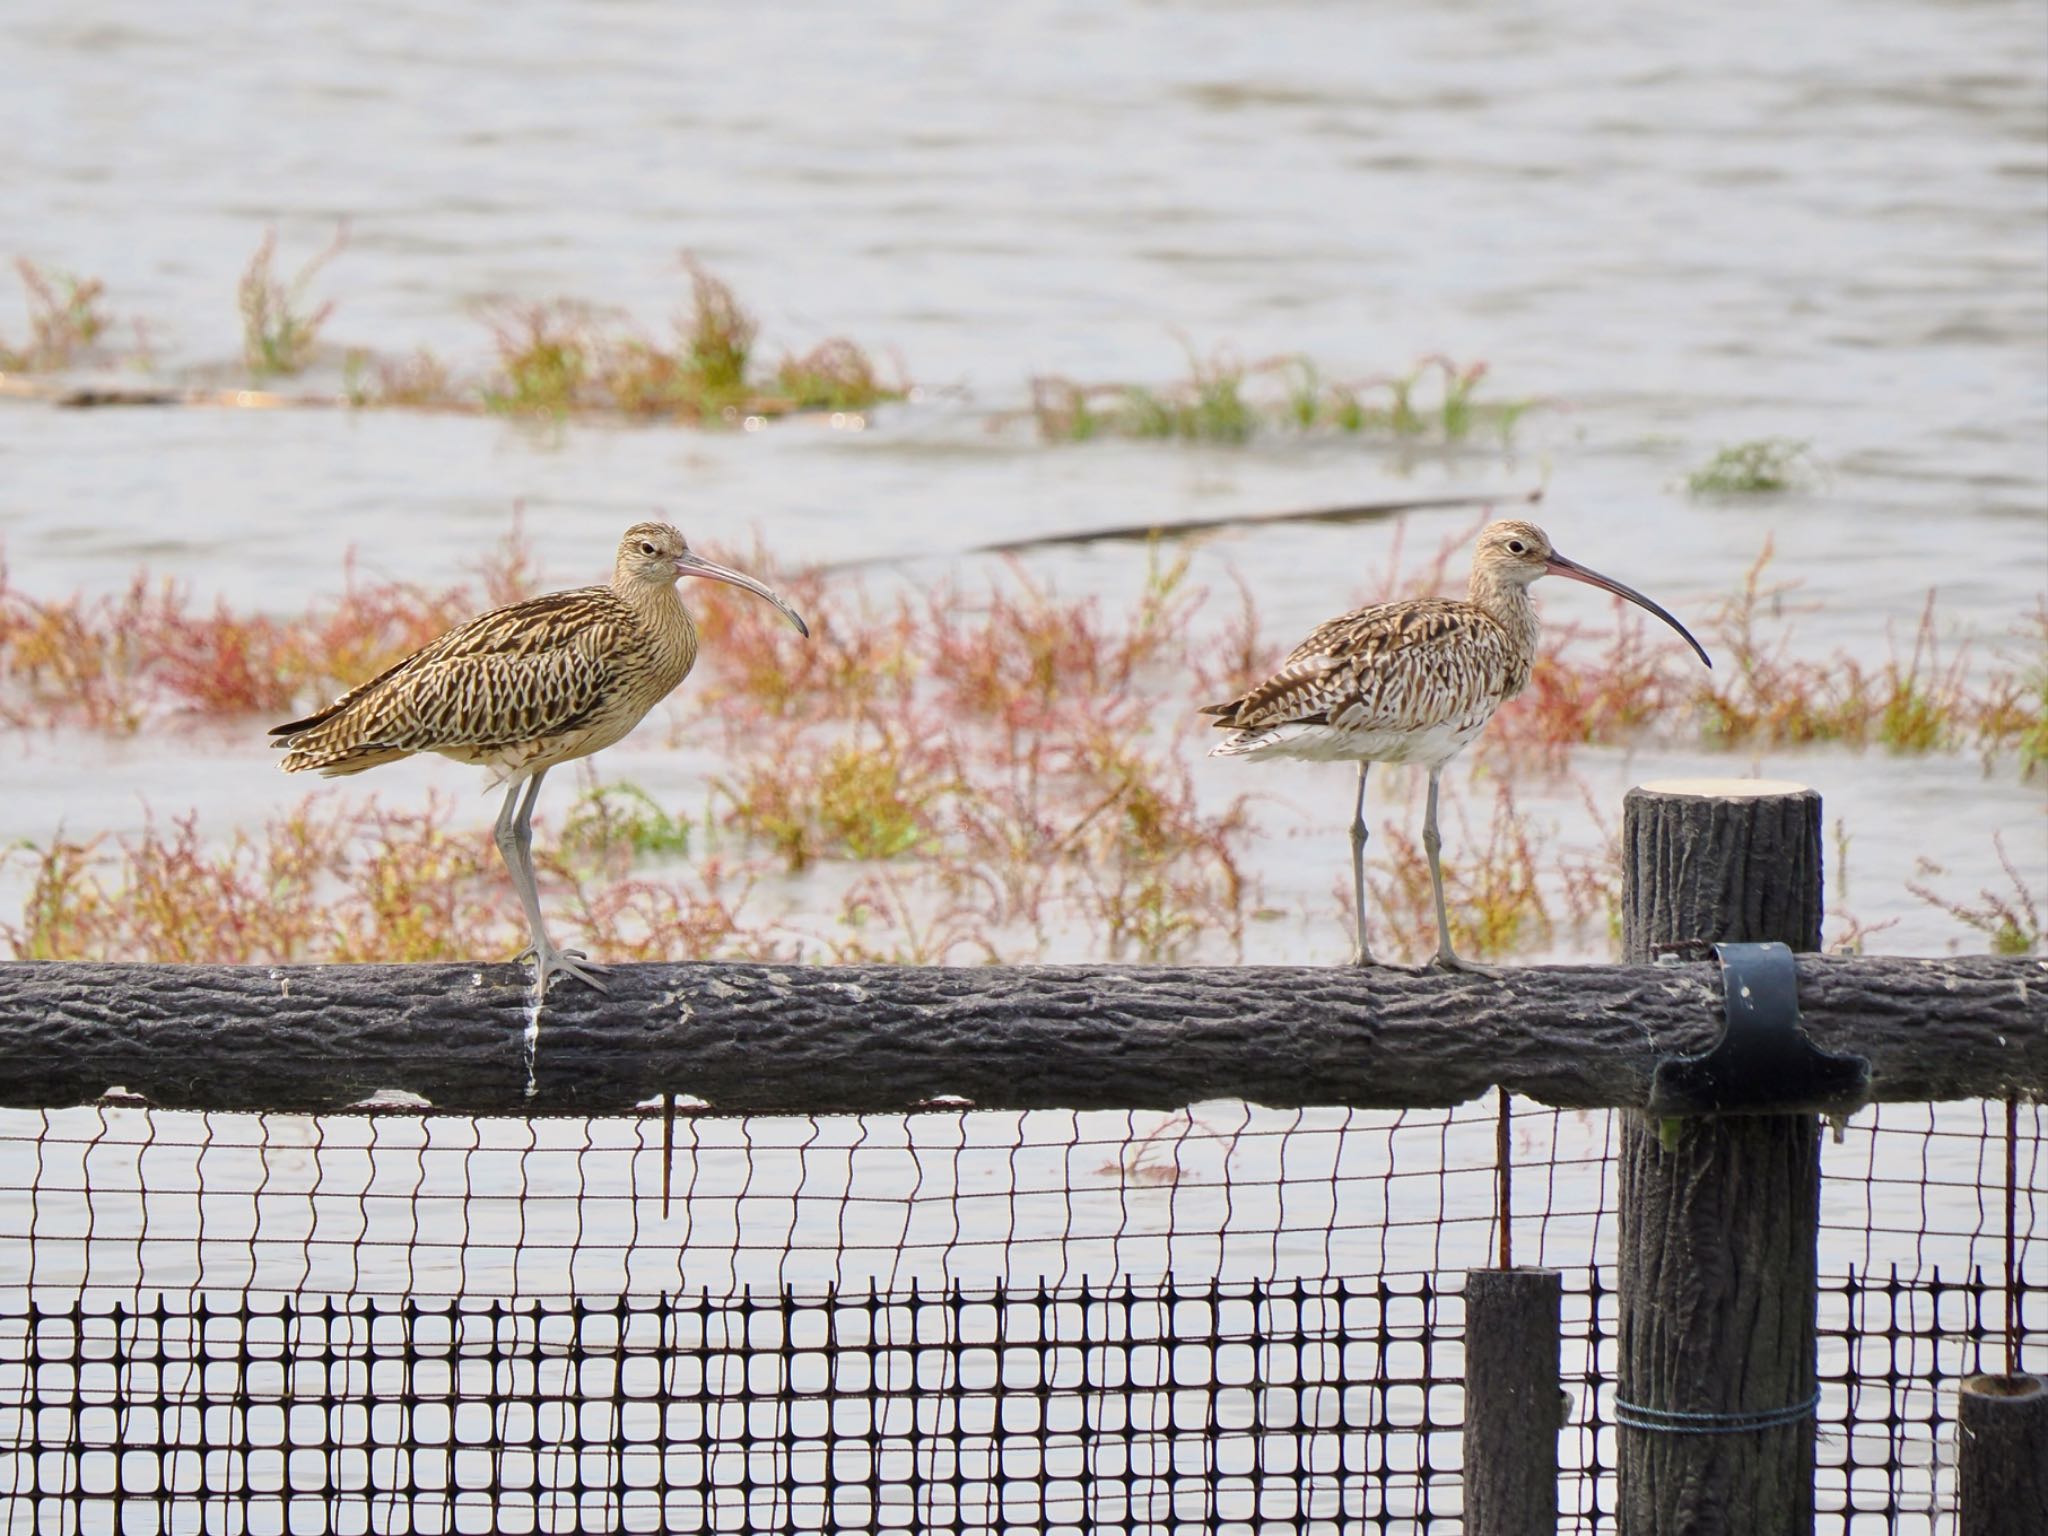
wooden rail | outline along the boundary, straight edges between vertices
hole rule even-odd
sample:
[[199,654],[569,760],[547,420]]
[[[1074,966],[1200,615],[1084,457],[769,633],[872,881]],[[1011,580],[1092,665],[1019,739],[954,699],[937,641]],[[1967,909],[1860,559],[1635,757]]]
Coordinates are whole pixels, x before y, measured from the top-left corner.
[[[841,968],[714,964],[634,965],[612,969],[609,996],[572,983],[549,993],[529,1070],[526,972],[507,964],[243,967],[57,963],[0,964],[0,1106],[45,1108],[92,1102],[116,1087],[166,1108],[225,1111],[335,1112],[391,1089],[418,1095],[442,1111],[476,1114],[622,1114],[663,1093],[693,1095],[719,1114],[892,1112],[963,1104],[992,1109],[1170,1108],[1226,1096],[1272,1106],[1434,1107],[1468,1102],[1495,1086],[1559,1107],[1642,1107],[1659,1058],[1709,1047],[1720,1029],[1723,984],[1711,961],[1651,965],[1512,968],[1493,978],[1354,968]],[[1817,1045],[1867,1056],[1878,1102],[2048,1095],[2048,963],[2038,959],[1805,957],[1798,958],[1800,1013]]]

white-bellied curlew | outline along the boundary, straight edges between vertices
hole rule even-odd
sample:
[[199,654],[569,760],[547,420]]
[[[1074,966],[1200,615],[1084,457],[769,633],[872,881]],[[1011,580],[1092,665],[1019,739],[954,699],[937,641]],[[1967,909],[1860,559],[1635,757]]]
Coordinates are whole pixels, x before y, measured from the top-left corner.
[[1365,784],[1370,763],[1419,764],[1430,770],[1423,842],[1431,874],[1439,941],[1434,963],[1446,969],[1475,969],[1452,949],[1444,897],[1437,820],[1439,781],[1444,764],[1479,735],[1499,705],[1521,692],[1529,678],[1540,630],[1528,589],[1540,576],[1555,575],[1596,586],[1642,607],[1674,628],[1710,668],[1708,654],[1674,616],[1639,592],[1557,554],[1543,530],[1526,521],[1499,521],[1484,527],[1477,540],[1467,600],[1417,599],[1365,607],[1318,626],[1271,677],[1230,701],[1204,708],[1229,735],[1210,755],[1357,761],[1358,787],[1351,834],[1359,964],[1372,964],[1365,925]]
[[708,578],[742,587],[776,605],[806,637],[809,629],[792,607],[760,581],[690,553],[683,535],[663,522],[641,522],[628,529],[618,547],[611,584],[552,593],[486,613],[457,627],[311,716],[273,728],[286,772],[314,769],[327,776],[352,774],[418,753],[430,752],[492,769],[508,789],[493,832],[529,923],[539,996],[555,974],[569,975],[604,989],[580,952],[557,950],[544,929],[531,851],[531,819],[540,784],[551,767],[598,752],[625,737],[690,672],[698,652],[698,632],[676,589],[680,576]]

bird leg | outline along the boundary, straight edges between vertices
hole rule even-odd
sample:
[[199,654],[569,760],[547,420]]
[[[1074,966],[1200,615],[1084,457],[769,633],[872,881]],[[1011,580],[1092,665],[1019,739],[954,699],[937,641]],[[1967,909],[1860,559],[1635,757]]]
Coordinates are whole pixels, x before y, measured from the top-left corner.
[[[506,864],[528,920],[530,933],[538,941],[543,931],[537,900],[537,880],[529,875],[528,853],[522,849],[521,817],[518,808],[523,789],[526,803],[525,839],[530,839],[530,813],[543,773],[511,785],[494,827],[494,839]],[[531,944],[513,956],[513,963],[520,964],[537,956],[537,945]],[[530,904],[525,891],[530,880],[536,886],[534,899]]]
[[556,949],[544,928],[531,849],[531,817],[545,769],[511,786],[494,828],[494,837],[526,916],[533,945],[515,960],[534,960],[537,996],[544,998],[550,980],[556,975],[574,976],[602,992],[608,989],[596,973],[597,968],[574,963],[585,958],[581,951]]
[[1374,964],[1367,940],[1365,912],[1365,875],[1364,852],[1368,836],[1364,815],[1368,762],[1359,762],[1357,799],[1350,833],[1353,863],[1355,914],[1357,948],[1354,963],[1362,966]]
[[[520,851],[523,868],[529,884],[537,891],[537,875],[532,857],[531,844],[531,818],[539,787],[539,782],[547,770],[543,770],[528,781],[526,794],[514,822],[514,836]],[[518,964],[535,957],[536,949],[530,945],[513,958]],[[555,952],[579,960],[588,958],[584,951],[576,949],[563,949]]]
[[[517,807],[523,791],[528,788],[528,782],[514,781],[509,788],[493,827],[493,837],[528,920],[530,934],[538,940],[542,930],[538,912],[537,896],[531,903],[528,899],[524,862],[520,854],[517,827]],[[536,955],[536,945],[530,945],[512,957],[512,963],[520,964]]]
[[1430,769],[1423,840],[1431,877],[1439,940],[1438,951],[1429,963],[1431,968],[1483,975],[1498,974],[1493,969],[1464,959],[1455,953],[1451,941],[1440,861],[1441,839],[1438,824],[1439,785],[1442,768],[1440,764]]

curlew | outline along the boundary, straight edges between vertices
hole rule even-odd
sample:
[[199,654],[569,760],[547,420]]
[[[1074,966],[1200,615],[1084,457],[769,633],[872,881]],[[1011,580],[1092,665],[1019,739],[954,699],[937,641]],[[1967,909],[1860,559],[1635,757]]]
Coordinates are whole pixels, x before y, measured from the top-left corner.
[[1364,607],[1317,627],[1272,676],[1235,698],[1202,710],[1231,733],[1210,755],[1358,762],[1357,798],[1351,829],[1358,964],[1372,964],[1365,923],[1366,772],[1372,763],[1425,765],[1429,774],[1423,842],[1431,876],[1438,933],[1437,967],[1456,970],[1481,969],[1458,957],[1451,942],[1442,881],[1437,817],[1440,774],[1447,762],[1479,735],[1499,705],[1520,693],[1528,681],[1540,630],[1528,587],[1541,576],[1555,575],[1599,587],[1652,613],[1676,630],[1709,667],[1713,664],[1702,647],[1675,617],[1645,595],[1557,554],[1545,532],[1527,521],[1499,521],[1484,527],[1476,544],[1467,600],[1417,599]]
[[657,521],[629,527],[618,547],[611,583],[549,594],[483,614],[452,630],[312,715],[273,728],[284,771],[317,770],[326,776],[348,775],[422,752],[489,767],[507,790],[493,833],[522,906],[531,938],[538,997],[556,974],[605,989],[582,952],[559,950],[543,925],[531,850],[531,818],[541,783],[551,767],[598,752],[623,738],[689,674],[698,653],[698,632],[675,587],[688,575],[733,584],[765,598],[808,637],[807,625],[791,606],[755,578],[695,556],[678,530]]

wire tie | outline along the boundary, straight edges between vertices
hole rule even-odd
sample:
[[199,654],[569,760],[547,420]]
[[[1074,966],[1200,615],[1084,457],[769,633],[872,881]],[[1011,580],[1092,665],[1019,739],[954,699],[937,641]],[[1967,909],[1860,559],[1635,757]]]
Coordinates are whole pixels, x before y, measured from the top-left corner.
[[1615,1422],[1621,1426],[1648,1431],[1677,1434],[1732,1434],[1789,1426],[1800,1422],[1814,1415],[1821,1398],[1821,1389],[1817,1387],[1803,1403],[1776,1408],[1738,1412],[1687,1411],[1656,1408],[1615,1399]]

